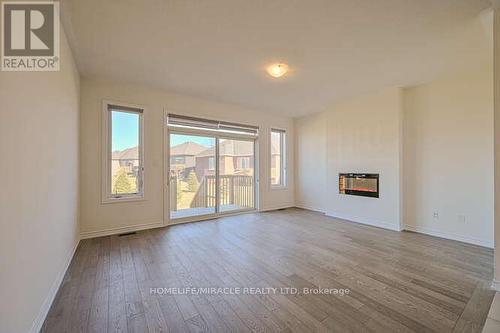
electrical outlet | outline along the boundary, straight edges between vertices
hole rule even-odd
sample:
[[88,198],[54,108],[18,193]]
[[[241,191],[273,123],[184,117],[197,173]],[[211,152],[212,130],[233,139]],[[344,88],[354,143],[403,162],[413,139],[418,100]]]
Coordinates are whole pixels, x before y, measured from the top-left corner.
[[461,214],[459,214],[458,217],[458,222],[464,224],[466,223],[466,216]]
[[433,218],[435,219],[439,219],[439,212],[438,211],[434,211],[433,214]]

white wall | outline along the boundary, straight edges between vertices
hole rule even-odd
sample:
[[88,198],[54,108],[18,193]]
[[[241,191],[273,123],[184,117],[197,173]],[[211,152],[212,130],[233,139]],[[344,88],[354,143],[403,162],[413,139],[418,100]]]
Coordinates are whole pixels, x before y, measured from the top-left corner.
[[[337,105],[327,112],[327,167],[328,171],[327,184],[328,196],[326,214],[358,222],[399,230],[400,226],[400,164],[401,92],[396,87],[381,92],[360,97]],[[364,173],[380,173],[380,198],[372,198],[338,194],[338,174],[347,172]]]
[[[296,197],[297,205],[307,208],[323,211],[328,215],[368,224],[399,230],[400,224],[401,118],[401,91],[395,87],[378,93],[362,96],[333,106],[321,113],[297,119],[295,123],[297,152],[296,157]],[[338,194],[338,174],[343,172],[380,173],[380,199]]]
[[295,130],[296,164],[295,173],[296,177],[295,188],[295,204],[299,207],[322,212],[326,212],[327,196],[326,185],[325,183],[327,175],[326,142],[327,118],[325,112],[309,116],[295,119]]
[[[492,247],[493,243],[493,79],[491,64],[485,64],[482,68],[470,73],[464,73],[434,81],[430,83],[406,89],[388,89],[382,92],[356,98],[334,106],[321,113],[297,119],[295,123],[297,136],[296,172],[297,196],[297,205],[322,211],[329,215],[392,229],[401,228]],[[338,194],[338,176],[339,172],[369,172],[380,173],[380,199],[357,197]],[[326,155],[326,171],[313,161],[322,162]],[[321,176],[325,171],[327,175],[326,183]],[[434,212],[438,213],[438,218],[434,218]]]
[[78,190],[79,76],[63,32],[61,38],[61,70],[57,72],[0,72],[0,147],[2,184],[0,194],[0,296],[0,332],[26,332],[37,329],[42,322],[78,240],[79,234],[78,219]]
[[[163,193],[163,117],[165,108],[174,113],[249,124],[260,126],[259,143],[260,191],[260,208],[264,210],[292,206],[294,205],[294,133],[293,119],[245,109],[236,106],[208,101],[151,89],[144,86],[122,84],[114,82],[83,79],[82,83],[81,98],[81,217],[82,235],[86,237],[135,228],[159,226],[163,223],[164,198]],[[145,192],[146,200],[138,202],[101,204],[101,140],[100,136],[102,104],[103,99],[113,100],[145,106]],[[288,139],[289,181],[288,188],[284,190],[271,190],[269,183],[269,136],[271,127],[287,129]]]
[[[486,66],[481,70],[435,81],[431,83],[404,90],[404,148],[405,224],[407,229],[414,230],[492,247],[493,243],[493,87],[492,66]],[[434,212],[438,213],[438,218],[433,217]]]

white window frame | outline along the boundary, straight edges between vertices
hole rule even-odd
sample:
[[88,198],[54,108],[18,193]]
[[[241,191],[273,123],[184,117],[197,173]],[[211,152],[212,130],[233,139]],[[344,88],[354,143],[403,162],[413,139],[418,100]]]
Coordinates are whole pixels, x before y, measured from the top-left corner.
[[[271,189],[287,189],[287,156],[286,152],[287,146],[286,137],[287,135],[286,130],[277,128],[271,128],[269,136],[269,182]],[[272,151],[272,137],[273,133],[280,133],[280,184],[272,184],[272,176],[271,172],[272,166],[272,160],[273,156]]]
[[[102,104],[102,152],[101,197],[102,204],[108,203],[112,203],[134,201],[140,201],[145,200],[145,185],[144,146],[144,121],[145,107],[133,104],[114,101],[104,100]],[[127,112],[139,115],[139,145],[138,149],[139,159],[139,165],[138,184],[139,188],[137,193],[117,195],[112,193],[111,189],[112,179],[111,171],[112,163],[111,161],[112,157],[111,113],[110,106],[113,106],[121,112]]]

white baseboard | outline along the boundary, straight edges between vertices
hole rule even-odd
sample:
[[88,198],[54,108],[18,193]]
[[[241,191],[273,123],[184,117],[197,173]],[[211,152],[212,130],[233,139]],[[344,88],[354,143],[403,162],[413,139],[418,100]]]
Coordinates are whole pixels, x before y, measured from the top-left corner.
[[293,204],[288,204],[286,205],[270,207],[263,208],[258,211],[259,212],[265,212],[277,210],[281,209],[292,208],[296,206]]
[[165,226],[162,220],[161,222],[150,223],[133,225],[124,227],[113,228],[95,231],[81,232],[80,237],[81,239],[85,239],[99,237],[112,235],[124,233],[137,231],[156,228]]
[[295,207],[303,209],[320,213],[325,214],[326,214],[326,211],[323,209],[307,205],[303,204],[297,204],[296,202]]
[[165,226],[171,226],[189,223],[201,222],[211,220],[227,217],[240,215],[247,214],[257,213],[258,211],[254,209],[250,209],[248,210],[239,210],[234,212],[230,212],[224,213],[220,215],[212,214],[214,215],[202,216],[203,215],[197,216],[192,216],[184,218],[179,218],[174,220],[170,220],[166,222],[165,221]]
[[413,226],[405,225],[402,230],[406,230],[425,234],[433,236],[462,242],[481,246],[490,248],[494,248],[494,243],[491,241],[465,236],[455,234],[447,232],[444,232],[429,228],[425,227]]
[[[192,217],[194,218],[171,223],[172,222],[160,222],[134,225],[123,227],[114,228],[106,229],[95,231],[81,232],[80,237],[82,239],[87,239],[92,238],[112,235],[143,230],[156,228],[185,223],[195,222],[205,220],[201,218]],[[285,205],[283,206],[278,206],[265,208],[258,211],[254,210],[241,212],[236,212],[233,214],[226,214],[219,216],[215,216],[207,219],[220,218],[227,216],[236,215],[246,213],[250,213],[271,211],[281,209],[294,207],[294,205]]]
[[70,254],[66,259],[54,282],[49,291],[49,293],[46,298],[35,319],[29,332],[32,333],[39,333],[55,298],[69,266],[72,260],[80,241],[79,238]]
[[491,288],[496,291],[499,292],[500,292],[500,281],[494,280],[492,282]]
[[327,216],[340,219],[350,222],[358,223],[372,226],[391,230],[396,231],[401,231],[401,228],[397,225],[392,224],[385,222],[351,215],[339,213],[328,213],[328,212],[324,214]]

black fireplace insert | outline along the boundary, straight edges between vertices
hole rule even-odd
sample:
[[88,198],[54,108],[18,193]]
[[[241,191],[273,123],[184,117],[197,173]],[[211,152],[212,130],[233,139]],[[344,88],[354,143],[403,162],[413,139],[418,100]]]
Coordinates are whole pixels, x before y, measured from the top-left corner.
[[379,198],[379,174],[365,173],[339,173],[339,193],[342,194],[354,195],[361,196]]

